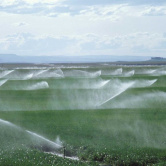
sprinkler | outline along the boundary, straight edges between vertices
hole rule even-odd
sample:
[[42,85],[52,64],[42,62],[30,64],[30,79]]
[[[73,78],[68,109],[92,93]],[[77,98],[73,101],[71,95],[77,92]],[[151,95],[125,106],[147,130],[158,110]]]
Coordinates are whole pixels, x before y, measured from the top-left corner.
[[65,145],[63,148],[64,150],[64,158],[65,160],[66,150]]

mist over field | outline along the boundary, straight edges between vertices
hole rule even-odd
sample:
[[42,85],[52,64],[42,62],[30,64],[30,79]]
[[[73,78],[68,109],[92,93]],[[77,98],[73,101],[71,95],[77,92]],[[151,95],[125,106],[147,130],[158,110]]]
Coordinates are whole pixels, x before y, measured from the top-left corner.
[[67,109],[71,110],[78,109],[89,109],[132,108],[150,108],[156,106],[156,103],[160,103],[160,107],[165,107],[164,101],[165,99],[165,91],[160,90],[158,83],[164,76],[164,68],[157,67],[151,69],[150,67],[125,67],[97,66],[92,68],[89,66],[82,68],[78,65],[74,66],[77,68],[60,68],[55,66],[18,68],[9,68],[11,69],[1,68],[0,77],[1,103],[0,108],[5,111],[16,110],[14,111],[29,110],[63,110]]
[[[81,165],[81,161],[86,160],[92,163],[90,164],[95,166],[94,162],[113,163],[120,164],[122,160],[130,165],[133,161],[139,164],[164,162],[166,144],[165,139],[166,135],[165,122],[166,92],[165,88],[166,72],[165,66],[121,66],[100,64],[41,64],[35,65],[11,64],[1,65],[0,72],[0,125],[1,135],[0,139],[3,143],[1,148],[4,155],[2,164],[7,162],[8,154],[12,155],[11,162],[16,154],[22,158],[20,151],[24,151],[28,155],[33,154],[35,150],[43,155],[49,154],[56,156],[59,163],[69,162]],[[36,159],[31,162],[27,159],[23,162],[37,163]],[[65,153],[67,160],[62,159]],[[146,159],[143,155],[148,154]],[[65,146],[66,152],[63,152]],[[10,151],[11,147],[14,150]],[[127,156],[130,156],[129,161]],[[136,158],[139,158],[138,163]],[[152,157],[156,155],[155,159]]]

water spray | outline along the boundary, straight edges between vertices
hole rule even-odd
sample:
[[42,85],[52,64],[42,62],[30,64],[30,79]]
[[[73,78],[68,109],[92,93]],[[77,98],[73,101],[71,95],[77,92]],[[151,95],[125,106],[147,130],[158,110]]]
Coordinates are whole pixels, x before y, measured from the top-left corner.
[[79,160],[79,158],[75,156],[73,157],[66,156],[66,147],[58,144],[58,143],[52,141],[38,134],[28,130],[24,130],[20,127],[8,121],[1,119],[0,118],[0,123],[2,123],[8,126],[9,126],[13,127],[22,131],[24,131],[30,135],[35,137],[43,141],[48,142],[46,143],[51,145],[55,147],[53,148],[63,149],[63,154],[58,153],[54,152],[45,152],[43,153],[47,153],[61,157],[65,158],[64,159],[68,158],[67,159],[75,160]]
[[134,82],[130,82],[132,83],[129,83],[127,87],[119,92],[108,99],[101,103],[97,105],[97,107],[101,106],[111,100],[118,96],[124,92],[129,88],[134,85]]
[[44,141],[45,141],[50,144],[56,148],[62,148],[62,146],[44,137],[33,132],[26,130],[25,131],[31,135],[32,135]]

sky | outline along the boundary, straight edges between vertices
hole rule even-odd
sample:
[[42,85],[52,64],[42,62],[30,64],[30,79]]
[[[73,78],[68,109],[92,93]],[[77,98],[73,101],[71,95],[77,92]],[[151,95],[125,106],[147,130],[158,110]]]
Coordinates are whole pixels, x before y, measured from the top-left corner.
[[41,55],[80,56],[85,55],[89,56],[102,55],[110,55],[149,56],[161,56],[166,57],[166,0],[88,0],[0,0],[0,54],[11,54],[35,56]]

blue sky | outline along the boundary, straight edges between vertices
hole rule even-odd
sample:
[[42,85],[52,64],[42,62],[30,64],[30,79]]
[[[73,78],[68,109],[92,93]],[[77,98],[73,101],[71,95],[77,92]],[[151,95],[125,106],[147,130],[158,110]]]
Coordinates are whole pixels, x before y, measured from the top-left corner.
[[166,56],[166,0],[95,0],[4,0],[0,2],[0,53],[12,53],[20,55],[78,55],[119,55],[142,56]]

